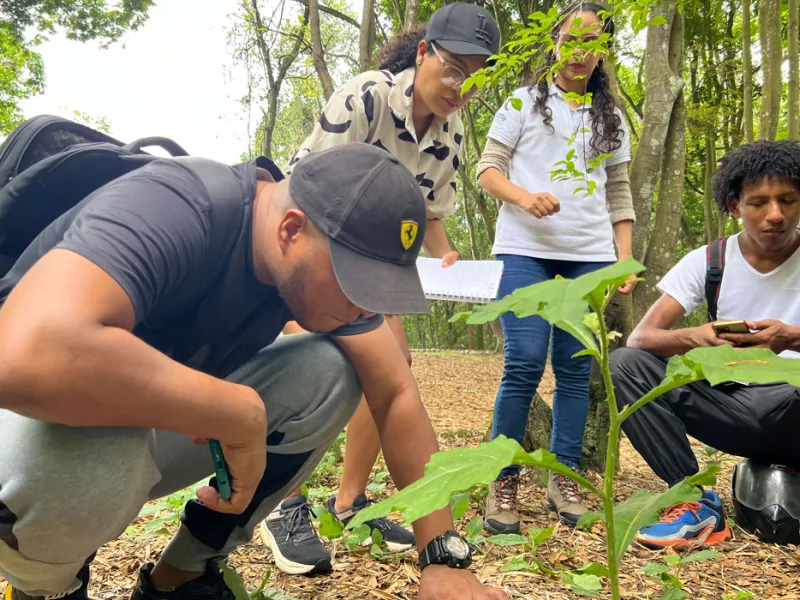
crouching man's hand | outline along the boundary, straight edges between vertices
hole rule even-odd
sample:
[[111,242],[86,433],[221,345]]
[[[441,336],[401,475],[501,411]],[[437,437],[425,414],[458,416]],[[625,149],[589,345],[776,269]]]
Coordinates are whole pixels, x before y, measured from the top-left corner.
[[470,570],[457,569],[442,565],[429,565],[421,572],[419,600],[507,600],[507,595],[501,590],[481,584]]

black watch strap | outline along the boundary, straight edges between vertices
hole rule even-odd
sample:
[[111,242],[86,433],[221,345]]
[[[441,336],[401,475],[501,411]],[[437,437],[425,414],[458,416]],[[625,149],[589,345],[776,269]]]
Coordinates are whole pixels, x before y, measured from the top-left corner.
[[[446,565],[452,568],[468,568],[472,560],[470,547],[456,531],[448,531],[432,540],[423,550],[420,554],[420,571],[432,564]],[[451,537],[457,538],[460,542],[464,544],[465,553],[461,556],[455,556],[447,547],[446,540]]]

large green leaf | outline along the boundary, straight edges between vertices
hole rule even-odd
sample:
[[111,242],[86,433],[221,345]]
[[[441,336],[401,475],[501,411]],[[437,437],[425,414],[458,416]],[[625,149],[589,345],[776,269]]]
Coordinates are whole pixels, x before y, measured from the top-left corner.
[[496,320],[499,316],[509,311],[520,317],[538,315],[554,325],[572,334],[587,348],[597,349],[590,329],[583,320],[589,309],[590,300],[594,299],[596,304],[600,304],[607,290],[612,290],[621,285],[632,275],[641,271],[645,268],[632,257],[615,264],[581,276],[575,279],[558,278],[518,289],[498,301],[482,306],[477,306],[467,318],[469,324],[480,324]]
[[487,483],[494,480],[503,468],[528,455],[516,441],[501,436],[489,443],[483,443],[473,448],[460,448],[434,454],[426,468],[425,476],[386,499],[358,512],[350,522],[347,528],[353,528],[366,521],[384,516],[395,511],[401,512],[406,522],[411,522],[432,512],[449,505],[449,501],[453,492],[466,490],[479,483]]
[[493,481],[503,468],[511,464],[529,465],[558,472],[591,487],[591,484],[557,461],[555,455],[542,449],[529,454],[514,440],[501,436],[491,442],[472,448],[459,448],[434,454],[426,468],[425,476],[392,496],[359,512],[348,524],[348,528],[353,528],[366,521],[384,516],[392,512],[399,511],[407,522],[412,522],[448,505],[452,493],[469,489],[474,485]]
[[[614,506],[614,522],[617,556],[621,556],[633,540],[638,530],[654,523],[659,519],[659,511],[681,502],[696,501],[702,496],[699,486],[713,486],[716,482],[716,473],[720,470],[718,465],[709,465],[698,474],[688,477],[665,492],[660,494],[652,494],[645,490],[639,491],[626,500]],[[604,520],[603,515],[596,513],[585,513],[578,522],[579,527],[585,527],[596,521]]]
[[693,380],[706,379],[712,385],[734,381],[745,383],[788,383],[795,386],[800,386],[800,361],[778,356],[770,350],[761,348],[739,349],[727,345],[710,348],[696,348],[683,355],[673,357],[669,360],[664,384],[673,379],[684,379],[690,376]]

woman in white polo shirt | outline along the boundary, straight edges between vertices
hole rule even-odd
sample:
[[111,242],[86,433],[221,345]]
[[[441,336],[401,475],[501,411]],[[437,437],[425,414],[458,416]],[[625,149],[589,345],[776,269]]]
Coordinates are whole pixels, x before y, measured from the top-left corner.
[[[306,155],[339,145],[357,142],[369,143],[388,151],[414,174],[427,207],[427,220],[423,245],[428,256],[442,259],[447,266],[459,258],[449,242],[442,220],[456,210],[456,177],[465,130],[458,112],[474,95],[474,89],[462,94],[462,83],[473,73],[486,65],[487,59],[499,50],[499,28],[490,13],[475,4],[456,2],[437,10],[427,24],[402,32],[381,49],[378,59],[379,69],[367,71],[350,79],[329,98],[314,129],[292,158],[287,172]],[[331,570],[331,558],[309,522],[310,506],[297,489],[292,496],[284,500],[261,526],[262,538],[271,547],[278,567],[287,573],[298,574]],[[349,423],[345,449],[344,470],[337,495],[328,499],[327,509],[345,522],[370,503],[364,491],[381,447],[378,432],[364,400]],[[390,551],[409,549],[415,541],[412,533],[391,520],[378,518],[367,523],[380,532]],[[387,315],[387,322],[410,364],[411,359],[401,317]],[[418,229],[403,230],[404,243],[412,244]],[[296,333],[299,327],[291,323],[284,332]]]
[[[598,38],[604,32],[614,35],[613,21],[601,19],[603,7],[593,3],[574,3],[558,20],[552,33],[556,47],[549,55],[533,86],[518,89],[495,116],[478,169],[479,184],[502,202],[493,253],[505,266],[498,296],[560,275],[571,279],[630,256],[634,216],[627,167],[630,157],[630,144],[622,116],[612,97],[604,56],[583,52],[574,43],[577,35],[583,42]],[[580,462],[589,398],[590,357],[571,358],[583,347],[572,336],[537,317],[519,319],[510,313],[501,317],[505,341],[505,366],[493,413],[492,438],[502,435],[522,442],[531,401],[537,391],[551,347],[551,363],[556,378],[551,449],[562,463],[575,468]],[[508,467],[491,486],[484,513],[485,527],[493,533],[519,532],[519,515],[516,509],[519,467]],[[551,472],[547,489],[548,508],[557,512],[564,523],[575,524],[584,510],[575,482]],[[579,181],[551,181],[550,174],[572,149],[577,169],[585,171],[589,159],[602,157],[602,163],[587,175],[594,182],[592,193],[576,192]],[[540,75],[557,61],[562,63],[552,84]],[[591,103],[579,104],[564,97],[569,92],[581,95],[592,93]],[[632,282],[619,291],[631,293]],[[522,103],[521,111],[512,105]]]

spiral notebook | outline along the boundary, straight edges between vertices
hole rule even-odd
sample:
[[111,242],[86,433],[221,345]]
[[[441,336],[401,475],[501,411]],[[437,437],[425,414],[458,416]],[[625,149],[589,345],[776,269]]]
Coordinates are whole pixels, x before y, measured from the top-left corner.
[[460,260],[451,266],[446,268],[442,267],[442,259],[420,257],[417,261],[418,270],[426,298],[430,300],[445,300],[483,304],[491,302],[496,299],[503,268],[503,263],[499,261],[484,260],[480,261],[466,260]]

